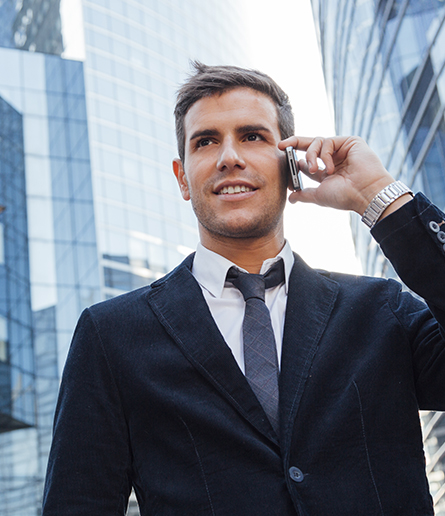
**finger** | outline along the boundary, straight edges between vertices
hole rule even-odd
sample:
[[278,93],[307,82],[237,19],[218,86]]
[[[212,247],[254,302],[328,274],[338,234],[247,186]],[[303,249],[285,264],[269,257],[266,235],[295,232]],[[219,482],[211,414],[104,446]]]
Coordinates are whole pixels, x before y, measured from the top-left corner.
[[307,163],[304,159],[300,159],[298,162],[299,168],[303,173],[309,176],[310,176],[309,168]]
[[293,146],[297,150],[306,151],[314,140],[316,138],[312,137],[291,136],[281,141],[278,145],[281,150],[285,150],[286,146]]
[[299,139],[295,136],[291,136],[283,140],[278,143],[278,147],[280,150],[284,150],[288,147],[291,146],[295,148],[297,148],[298,142]]
[[315,173],[318,169],[317,158],[320,157],[324,142],[323,138],[319,137],[313,139],[311,143],[306,150],[306,159],[308,167],[310,173]]
[[291,204],[294,204],[298,202],[310,203],[317,204],[316,200],[316,192],[317,188],[306,188],[303,190],[293,192],[289,195],[288,199]]
[[331,174],[328,174],[326,168],[318,168],[317,171],[306,174],[311,179],[319,183],[321,183]]
[[[278,146],[281,150],[285,150],[286,147],[291,146],[297,150],[306,151],[306,159],[308,170],[304,168],[301,169],[306,173],[314,174],[318,173],[319,167],[317,162],[317,158],[320,158],[323,162],[326,168],[327,174],[332,174],[335,169],[333,155],[346,139],[343,137],[334,137],[330,138],[316,137],[302,137],[292,136],[280,142]],[[302,163],[303,168],[306,165]]]
[[319,156],[325,165],[326,169],[326,173],[329,175],[333,173],[335,169],[335,165],[334,163],[333,156],[336,150],[336,146],[333,138],[328,138],[323,141],[323,144]]
[[315,170],[310,171],[307,163],[304,159],[300,159],[298,163],[300,171],[304,174],[311,179],[320,183],[326,178],[328,174],[326,172],[326,167],[319,167]]

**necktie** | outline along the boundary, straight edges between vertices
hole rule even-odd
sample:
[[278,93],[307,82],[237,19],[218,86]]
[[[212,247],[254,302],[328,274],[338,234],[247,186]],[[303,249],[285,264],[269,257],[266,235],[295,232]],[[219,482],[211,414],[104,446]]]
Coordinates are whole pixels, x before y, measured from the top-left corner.
[[240,290],[246,302],[243,324],[243,336],[245,375],[251,387],[265,411],[274,429],[278,433],[279,426],[278,405],[279,396],[278,387],[278,365],[276,343],[271,323],[270,314],[265,302],[265,289],[275,287],[284,281],[284,267],[283,260],[279,259],[269,270],[265,275],[244,273],[233,267],[228,271],[227,280]]

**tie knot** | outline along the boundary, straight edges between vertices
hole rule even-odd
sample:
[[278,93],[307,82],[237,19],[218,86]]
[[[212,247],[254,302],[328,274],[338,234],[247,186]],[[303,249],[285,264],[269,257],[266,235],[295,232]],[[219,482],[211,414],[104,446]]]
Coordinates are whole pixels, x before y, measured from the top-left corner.
[[240,290],[243,296],[246,301],[251,298],[258,298],[264,302],[265,298],[265,289],[274,287],[280,284],[284,281],[284,264],[282,259],[279,259],[264,275],[256,274],[251,274],[240,271],[234,267],[230,268],[227,274],[227,281],[231,282],[234,286]]

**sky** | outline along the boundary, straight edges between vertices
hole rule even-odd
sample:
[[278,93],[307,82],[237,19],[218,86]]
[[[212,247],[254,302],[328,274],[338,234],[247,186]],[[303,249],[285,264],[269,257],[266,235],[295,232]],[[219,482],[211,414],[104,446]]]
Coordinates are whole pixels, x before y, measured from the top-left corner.
[[[318,42],[314,26],[310,0],[246,0],[246,19],[248,26],[251,58],[254,67],[268,74],[275,79],[290,97],[295,117],[296,135],[305,136],[331,136],[335,134],[332,111],[325,89]],[[304,260],[313,267],[360,275],[362,270],[355,253],[349,225],[349,213],[307,204],[298,203],[294,205],[288,204],[285,213],[285,233],[294,251],[301,255]],[[315,184],[303,176],[303,184],[307,186]]]

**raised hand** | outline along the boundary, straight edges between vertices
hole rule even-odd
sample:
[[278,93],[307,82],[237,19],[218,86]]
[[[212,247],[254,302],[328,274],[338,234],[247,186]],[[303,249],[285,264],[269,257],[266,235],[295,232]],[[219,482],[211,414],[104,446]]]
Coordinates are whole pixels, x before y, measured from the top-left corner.
[[[306,160],[299,160],[301,171],[320,184],[317,188],[306,188],[301,191],[293,192],[289,197],[289,201],[293,203],[298,201],[317,204],[338,209],[355,211],[361,215],[377,193],[394,181],[392,177],[383,166],[380,160],[361,137],[347,137],[339,136],[328,138],[312,138],[294,136],[280,142],[278,147],[282,150],[291,145],[297,150],[306,151]],[[317,158],[321,159],[325,165],[324,170],[318,167]]]

